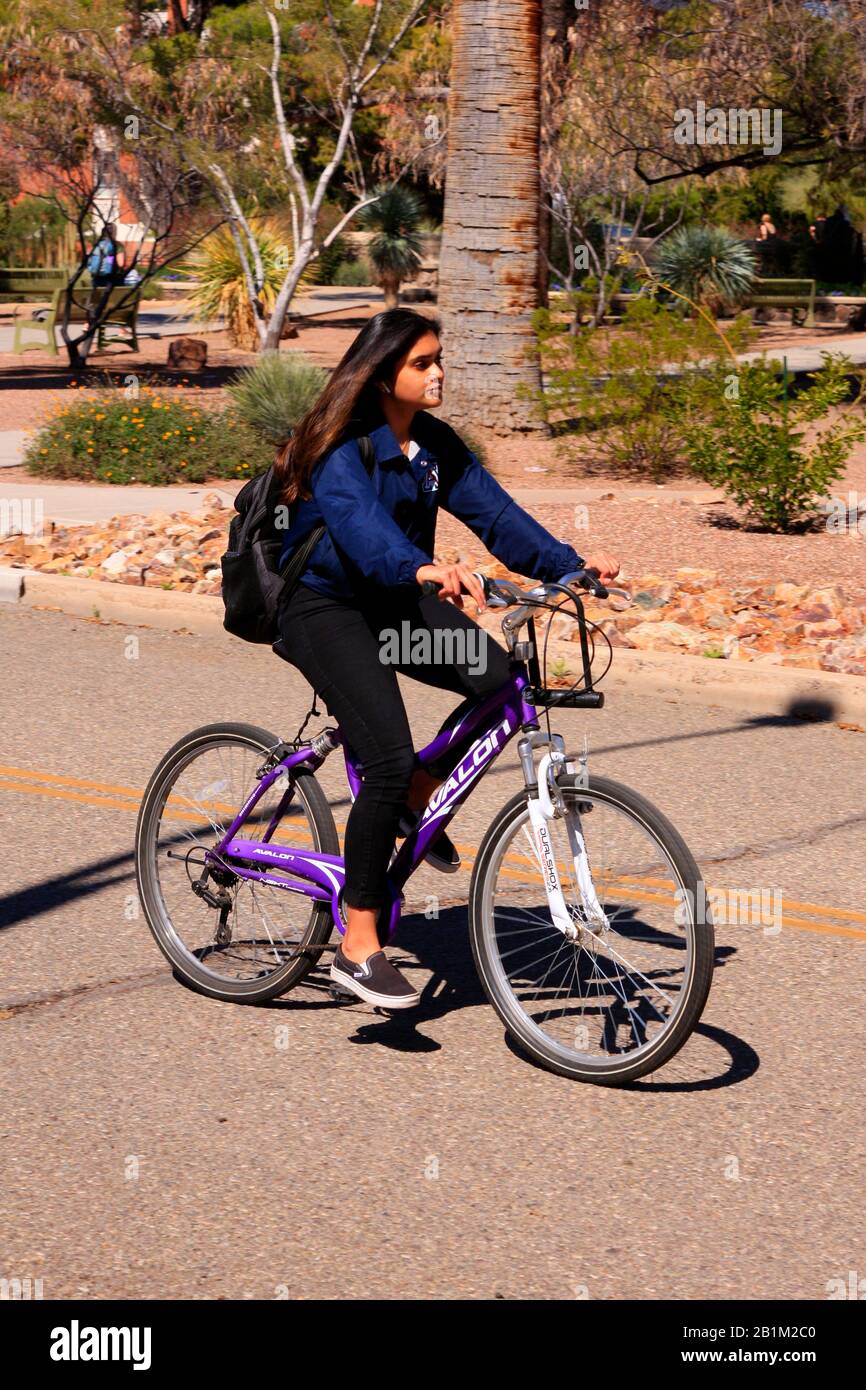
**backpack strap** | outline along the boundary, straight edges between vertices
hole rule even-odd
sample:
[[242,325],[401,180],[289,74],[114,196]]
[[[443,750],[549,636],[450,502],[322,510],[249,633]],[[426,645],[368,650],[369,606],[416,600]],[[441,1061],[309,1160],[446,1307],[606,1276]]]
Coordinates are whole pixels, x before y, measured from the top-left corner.
[[364,435],[358,441],[362,459],[364,463],[368,475],[372,474],[373,466],[375,462],[375,453],[370,436]]
[[[297,574],[298,578],[305,570],[310,556],[325,532],[326,526],[322,523],[313,529],[300,546],[291,553],[280,572],[280,576],[285,582],[290,575],[293,580]],[[375,460],[375,452],[370,438],[366,435],[358,438],[359,449],[367,472],[371,476]]]

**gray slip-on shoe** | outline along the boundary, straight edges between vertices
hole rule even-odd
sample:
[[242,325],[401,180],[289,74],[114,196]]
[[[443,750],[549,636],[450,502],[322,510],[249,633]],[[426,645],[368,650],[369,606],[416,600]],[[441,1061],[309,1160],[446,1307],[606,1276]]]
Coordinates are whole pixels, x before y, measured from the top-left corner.
[[368,1003],[387,1009],[398,1009],[416,1006],[420,1001],[421,995],[387,958],[383,950],[375,951],[362,963],[353,962],[347,958],[339,944],[329,974],[333,983]]

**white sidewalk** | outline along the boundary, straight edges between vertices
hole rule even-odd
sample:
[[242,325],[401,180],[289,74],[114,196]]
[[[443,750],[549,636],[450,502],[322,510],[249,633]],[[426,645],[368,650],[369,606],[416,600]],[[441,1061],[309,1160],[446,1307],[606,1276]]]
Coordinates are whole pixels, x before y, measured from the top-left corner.
[[208,494],[216,494],[229,506],[244,480],[221,480],[216,484],[177,485],[160,487],[42,482],[28,483],[5,481],[0,473],[0,535],[29,528],[25,521],[17,519],[37,514],[42,521],[76,525],[105,522],[116,516],[181,511],[196,512],[202,509],[202,498]]
[[26,442],[32,431],[26,430],[7,430],[0,432],[0,468],[18,466],[22,464]]

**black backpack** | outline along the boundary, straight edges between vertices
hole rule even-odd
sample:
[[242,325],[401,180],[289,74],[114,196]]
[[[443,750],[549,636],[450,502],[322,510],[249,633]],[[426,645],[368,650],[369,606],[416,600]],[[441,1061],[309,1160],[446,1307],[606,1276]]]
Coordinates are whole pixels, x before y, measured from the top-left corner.
[[[280,601],[290,596],[307,566],[310,555],[327,528],[319,524],[290,555],[280,570],[279,559],[285,537],[275,526],[275,513],[280,490],[272,467],[250,479],[237,493],[234,504],[238,515],[232,519],[229,529],[228,548],[221,558],[223,602],[225,606],[224,629],[248,642],[273,644],[278,636],[277,617]],[[358,440],[367,472],[371,473],[375,455],[371,440],[365,436]]]

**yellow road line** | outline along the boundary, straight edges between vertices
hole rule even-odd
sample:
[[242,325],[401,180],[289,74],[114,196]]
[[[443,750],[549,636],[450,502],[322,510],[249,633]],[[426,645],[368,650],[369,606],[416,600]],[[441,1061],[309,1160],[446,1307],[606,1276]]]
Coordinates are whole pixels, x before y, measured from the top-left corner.
[[849,920],[866,922],[866,913],[844,909],[830,909],[824,906],[814,904],[783,899],[783,906],[788,910],[801,910],[805,912],[830,912],[835,916]]
[[37,795],[43,795],[59,799],[70,800],[96,807],[113,807],[128,810],[135,810],[136,806],[128,800],[124,801],[105,797],[97,797],[58,788],[44,787],[20,784],[0,778],[0,791],[13,791]]
[[[18,767],[0,766],[0,790],[46,796],[92,806],[137,811],[143,791],[139,788],[52,773],[33,772]],[[782,898],[781,905],[785,914],[780,921],[785,928],[866,940],[866,931],[831,921],[806,919],[801,914],[817,914],[846,921],[866,922],[866,913],[852,910]],[[602,875],[598,881],[612,887],[621,886],[628,890],[617,895],[626,901],[651,901],[663,906],[676,906],[676,901],[671,895],[642,891],[636,886],[642,884],[649,888],[674,888],[673,880],[646,876],[618,875],[613,877]],[[533,860],[517,851],[509,851],[501,868],[503,874],[534,886],[542,882],[541,873],[532,871]],[[471,869],[478,855],[478,845],[459,842],[456,847],[463,857],[466,869]],[[200,813],[168,809],[167,819],[189,821],[201,821]],[[292,837],[312,842],[311,834],[298,826]],[[210,803],[210,810],[232,813],[233,807],[220,803]],[[722,894],[729,890],[707,886],[707,894]],[[529,870],[508,867],[508,861],[527,865]],[[78,787],[91,789],[91,793],[69,790]],[[28,778],[27,782],[14,781],[13,775]],[[345,822],[337,824],[338,833],[343,834]],[[120,793],[116,796],[95,793]],[[274,841],[278,846],[285,841]]]
[[0,782],[6,774],[23,777],[33,781],[49,783],[59,783],[66,786],[86,787],[108,792],[115,792],[126,793],[140,801],[143,794],[142,789],[123,785],[108,784],[88,779],[76,778],[54,773],[39,773],[16,767],[0,766]]

